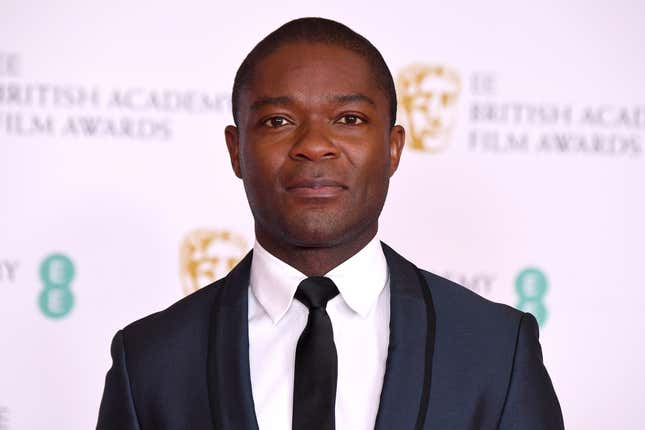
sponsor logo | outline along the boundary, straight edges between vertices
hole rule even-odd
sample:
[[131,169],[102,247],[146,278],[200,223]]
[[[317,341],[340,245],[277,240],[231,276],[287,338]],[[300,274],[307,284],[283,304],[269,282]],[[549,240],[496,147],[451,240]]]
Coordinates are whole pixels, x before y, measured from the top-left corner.
[[0,283],[12,283],[15,281],[17,272],[20,263],[16,260],[4,259],[0,259]]
[[8,407],[4,406],[0,406],[0,430],[8,430],[9,428],[9,411]]
[[476,293],[485,297],[490,297],[493,291],[494,286],[497,280],[497,276],[495,274],[488,272],[475,272],[471,273],[452,271],[443,272],[443,277],[448,279],[467,288]]
[[40,309],[45,316],[52,319],[59,319],[68,315],[74,306],[74,296],[70,288],[75,275],[75,268],[73,262],[68,256],[56,253],[48,256],[43,260],[40,266],[40,276],[43,286],[38,298],[38,302]]
[[7,52],[0,51],[0,76],[16,77],[20,75],[20,57],[17,53]]
[[180,278],[184,294],[189,294],[210,283],[226,275],[244,256],[248,249],[246,240],[240,235],[227,230],[197,229],[188,233],[182,241],[180,247]]
[[443,151],[449,144],[457,116],[457,104],[461,91],[461,80],[459,74],[452,68],[440,65],[410,65],[400,71],[396,82],[401,122],[405,125],[408,137],[409,147],[416,150],[432,153]]
[[0,406],[0,430],[9,430],[9,408],[5,406]]
[[548,316],[548,312],[543,300],[548,288],[548,281],[544,273],[537,268],[531,267],[523,270],[518,274],[515,280],[515,288],[518,295],[518,301],[516,307],[520,310],[533,314],[540,326],[544,325]]

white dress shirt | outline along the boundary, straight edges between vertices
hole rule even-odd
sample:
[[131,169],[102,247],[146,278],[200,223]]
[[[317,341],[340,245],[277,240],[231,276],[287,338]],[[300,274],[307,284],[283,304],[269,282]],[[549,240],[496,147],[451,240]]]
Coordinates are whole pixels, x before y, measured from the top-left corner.
[[[325,275],[334,281],[340,293],[326,305],[331,320],[338,357],[338,375],[335,413],[337,430],[373,430],[376,420],[385,369],[389,339],[390,296],[387,264],[379,241],[375,238],[359,252]],[[293,297],[299,284],[306,276],[268,252],[256,241],[254,246],[250,278],[248,309],[250,374],[255,410],[260,430],[291,430],[292,416],[295,355],[297,342],[307,322],[309,310]]]

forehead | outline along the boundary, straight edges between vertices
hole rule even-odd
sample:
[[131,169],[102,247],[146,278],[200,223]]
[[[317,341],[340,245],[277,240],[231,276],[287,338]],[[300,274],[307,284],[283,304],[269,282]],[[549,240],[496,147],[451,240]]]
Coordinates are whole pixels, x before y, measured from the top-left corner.
[[288,96],[302,100],[310,100],[327,98],[331,95],[362,93],[369,96],[385,109],[387,101],[383,91],[379,88],[374,72],[367,61],[362,55],[344,47],[321,43],[293,42],[281,46],[259,61],[255,66],[249,83],[242,92],[242,101],[252,103],[253,99],[260,97]]

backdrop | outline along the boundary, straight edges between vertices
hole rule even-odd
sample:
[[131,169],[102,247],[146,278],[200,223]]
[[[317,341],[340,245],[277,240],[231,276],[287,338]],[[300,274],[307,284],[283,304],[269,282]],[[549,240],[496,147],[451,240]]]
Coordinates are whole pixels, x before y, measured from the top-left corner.
[[381,238],[420,266],[461,283],[485,297],[532,312],[540,323],[544,358],[561,402],[568,429],[643,429],[644,292],[645,202],[645,63],[643,55],[645,3],[627,0],[548,2],[487,1],[415,2],[400,0],[393,3],[327,1],[325,6],[308,6],[301,2],[128,1],[124,2],[2,0],[0,14],[0,430],[45,429],[89,429],[95,425],[105,374],[110,365],[109,343],[116,330],[134,320],[164,308],[225,272],[253,245],[252,221],[241,183],[230,170],[222,129],[231,122],[230,91],[235,71],[246,53],[266,34],[291,18],[314,15],[338,19],[368,37],[382,51],[396,79],[400,101],[399,119],[408,129],[407,145],[379,225]]

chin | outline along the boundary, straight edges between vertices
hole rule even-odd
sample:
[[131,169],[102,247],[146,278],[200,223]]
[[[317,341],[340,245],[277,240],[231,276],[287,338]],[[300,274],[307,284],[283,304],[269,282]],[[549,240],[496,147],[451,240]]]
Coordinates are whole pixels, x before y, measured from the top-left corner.
[[354,223],[348,218],[347,214],[340,214],[335,211],[301,211],[299,216],[283,220],[283,227],[284,239],[297,246],[306,247],[325,247],[334,246],[347,240],[348,234],[353,230],[352,226]]
[[343,242],[347,235],[343,229],[338,229],[333,225],[314,225],[308,224],[304,225],[290,224],[285,230],[285,239],[294,245],[301,247],[315,248],[318,247],[331,247]]
[[352,219],[346,215],[342,216],[338,215],[332,216],[318,216],[302,217],[297,220],[293,220],[286,224],[283,237],[291,244],[299,247],[316,248],[333,247],[354,240],[368,229],[371,223],[366,223],[367,218]]

